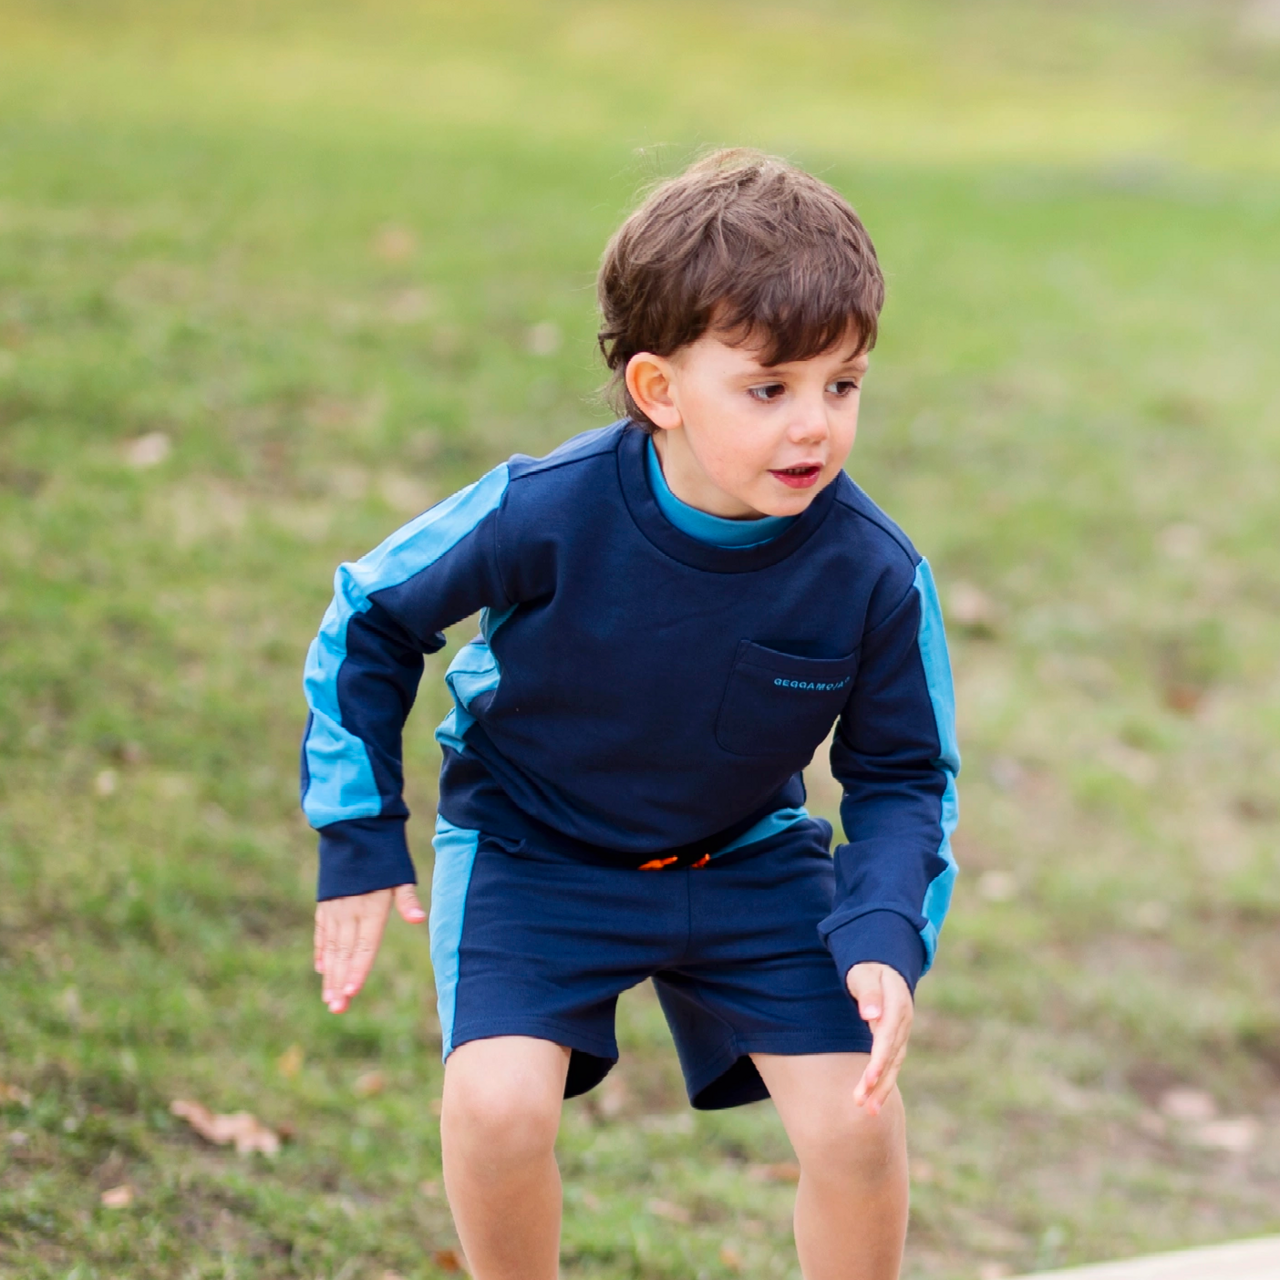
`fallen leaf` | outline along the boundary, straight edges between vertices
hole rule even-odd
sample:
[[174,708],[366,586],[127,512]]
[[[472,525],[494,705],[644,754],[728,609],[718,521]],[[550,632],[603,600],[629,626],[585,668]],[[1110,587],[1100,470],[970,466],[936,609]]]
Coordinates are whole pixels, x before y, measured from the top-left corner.
[[370,1097],[381,1093],[385,1087],[386,1081],[384,1073],[379,1070],[371,1070],[358,1076],[354,1085],[354,1090],[357,1095],[363,1097]]
[[145,434],[126,443],[124,451],[125,460],[131,466],[137,469],[148,469],[163,463],[171,452],[171,442],[169,436],[163,432],[156,431]]
[[743,1259],[741,1253],[733,1246],[729,1244],[723,1244],[719,1251],[719,1259],[722,1265],[736,1273],[741,1273],[743,1266]]
[[280,1056],[277,1061],[278,1070],[286,1079],[294,1079],[300,1072],[304,1062],[305,1055],[301,1046],[295,1043],[287,1048]]
[[1189,1123],[1202,1123],[1214,1119],[1217,1114],[1217,1106],[1211,1095],[1202,1090],[1184,1087],[1176,1087],[1164,1091],[1159,1098],[1159,1109],[1162,1114],[1173,1120]]
[[1164,695],[1165,704],[1172,710],[1187,715],[1195,712],[1204,698],[1206,690],[1201,687],[1185,683],[1171,683],[1165,686]]
[[111,1209],[120,1209],[129,1207],[132,1203],[134,1198],[134,1190],[130,1184],[121,1184],[101,1192],[100,1203],[105,1207]]
[[186,1100],[174,1100],[170,1105],[171,1113],[186,1120],[199,1135],[209,1141],[221,1145],[234,1144],[237,1153],[246,1154],[257,1151],[267,1155],[275,1155],[280,1149],[280,1136],[247,1111],[219,1115],[198,1102]]
[[659,1199],[649,1199],[646,1205],[647,1209],[653,1214],[673,1221],[687,1224],[691,1221],[692,1215],[686,1207],[667,1201]]
[[439,1270],[449,1273],[457,1273],[465,1269],[460,1255],[454,1249],[441,1249],[433,1252],[432,1261]]
[[0,1102],[15,1103],[29,1109],[32,1102],[32,1094],[17,1086],[0,1081]]
[[800,1166],[794,1162],[779,1162],[768,1164],[751,1164],[747,1166],[746,1173],[748,1179],[758,1182],[798,1182],[800,1177]]

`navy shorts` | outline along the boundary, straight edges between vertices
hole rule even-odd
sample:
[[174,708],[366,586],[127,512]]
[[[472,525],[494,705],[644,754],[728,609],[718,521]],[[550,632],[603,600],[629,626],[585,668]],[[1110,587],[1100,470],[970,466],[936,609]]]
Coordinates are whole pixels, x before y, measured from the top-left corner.
[[614,1010],[619,993],[651,977],[675,1041],[690,1101],[699,1110],[731,1107],[768,1097],[749,1053],[798,1054],[870,1051],[871,1037],[817,933],[817,924],[831,911],[834,879],[828,823],[806,817],[766,840],[727,852],[700,865],[644,870],[590,863],[515,840],[456,827],[441,816],[437,824],[430,929],[444,1056],[468,1040],[518,1034],[552,1041],[572,1049],[565,1096],[581,1095],[599,1083],[618,1060]]

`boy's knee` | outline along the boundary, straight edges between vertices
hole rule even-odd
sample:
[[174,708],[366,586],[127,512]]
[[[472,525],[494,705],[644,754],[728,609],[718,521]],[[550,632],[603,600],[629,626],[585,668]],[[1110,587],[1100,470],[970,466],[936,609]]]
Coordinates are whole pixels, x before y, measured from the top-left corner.
[[801,1167],[807,1177],[849,1179],[871,1184],[896,1175],[905,1167],[905,1115],[900,1095],[895,1087],[878,1114],[871,1116],[849,1098],[842,1098],[835,1106],[817,1113],[792,1136]]
[[464,1058],[451,1062],[446,1076],[441,1115],[442,1132],[446,1145],[459,1146],[481,1157],[487,1154],[518,1162],[539,1157],[554,1148],[560,1120],[562,1089],[554,1079],[531,1078],[525,1071],[496,1069],[493,1062],[468,1062]]

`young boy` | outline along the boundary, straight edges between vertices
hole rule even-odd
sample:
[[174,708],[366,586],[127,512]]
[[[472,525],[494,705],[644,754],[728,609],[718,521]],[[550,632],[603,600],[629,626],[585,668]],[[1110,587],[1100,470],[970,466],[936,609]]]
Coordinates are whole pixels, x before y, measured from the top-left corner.
[[[956,870],[948,842],[956,818],[953,698],[942,622],[928,565],[845,473],[884,282],[863,224],[833,189],[777,159],[736,150],[712,155],[654,192],[613,237],[600,270],[601,345],[627,418],[572,439],[541,460],[518,455],[418,518],[336,576],[336,593],[308,659],[302,805],[321,838],[315,958],[328,1008],[341,1013],[367,978],[393,898],[406,921],[423,921],[405,840],[400,737],[424,664],[447,626],[481,610],[480,635],[458,653],[445,678],[456,704],[436,734],[443,751],[429,930],[446,1064],[441,1122],[445,1183],[463,1248],[476,1280],[553,1280],[559,1267],[560,1185],[553,1150],[562,1100],[593,1088],[617,1060],[613,1010],[619,992],[652,977],[675,1039],[692,1106],[720,1109],[772,1096],[799,1158],[795,1237],[806,1280],[887,1280],[898,1275],[908,1210],[904,1118],[895,1080],[907,1046],[915,983],[931,961]],[[801,773],[834,724],[831,767],[843,786],[844,843],[829,855],[830,825],[806,815]]]

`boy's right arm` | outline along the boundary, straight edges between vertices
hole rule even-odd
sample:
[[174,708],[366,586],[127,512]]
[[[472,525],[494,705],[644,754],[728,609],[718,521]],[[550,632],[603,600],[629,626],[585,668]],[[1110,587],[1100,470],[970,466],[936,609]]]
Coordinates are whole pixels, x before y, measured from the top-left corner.
[[[301,753],[302,808],[321,838],[317,925],[331,917],[340,934],[349,910],[338,903],[413,884],[416,879],[403,831],[408,812],[402,797],[401,739],[404,722],[413,704],[423,667],[423,656],[444,646],[443,629],[484,607],[505,609],[511,606],[497,561],[495,526],[508,482],[505,464],[413,520],[360,561],[341,565],[335,576],[335,594],[307,657],[304,685],[310,710]],[[391,901],[389,893],[364,907],[376,906],[384,922]],[[322,963],[325,947],[318,943],[317,964]]]

